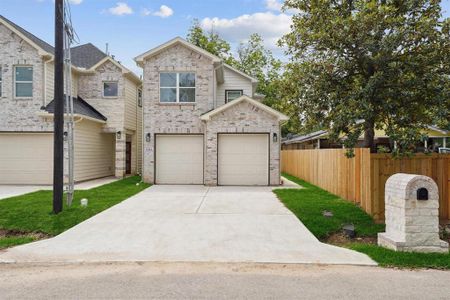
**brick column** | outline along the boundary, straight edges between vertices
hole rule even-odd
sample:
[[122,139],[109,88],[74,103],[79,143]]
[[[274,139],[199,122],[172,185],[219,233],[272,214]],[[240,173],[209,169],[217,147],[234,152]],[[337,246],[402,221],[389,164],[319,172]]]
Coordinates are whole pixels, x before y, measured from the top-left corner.
[[116,133],[115,154],[115,177],[119,178],[123,178],[125,176],[126,166],[125,158],[126,152],[126,136],[124,132],[123,130],[120,138],[119,140]]

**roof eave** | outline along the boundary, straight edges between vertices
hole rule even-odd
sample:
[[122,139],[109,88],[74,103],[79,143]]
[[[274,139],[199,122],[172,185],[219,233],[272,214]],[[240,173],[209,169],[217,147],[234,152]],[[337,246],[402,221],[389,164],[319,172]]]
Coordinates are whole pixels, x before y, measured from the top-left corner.
[[[105,120],[103,120],[95,118],[81,114],[73,114],[74,117],[76,117],[80,118],[80,122],[83,119],[89,120],[95,122],[102,124],[106,124],[108,122]],[[37,115],[44,118],[54,118],[54,114],[49,112],[38,112]],[[69,114],[65,113],[64,114],[64,118],[69,118]]]
[[276,117],[279,122],[284,122],[289,120],[289,117],[259,102],[249,97],[244,95],[239,98],[217,108],[201,116],[200,119],[203,121],[209,121],[215,115],[221,112],[226,110],[231,107],[243,101],[246,101],[259,108]]

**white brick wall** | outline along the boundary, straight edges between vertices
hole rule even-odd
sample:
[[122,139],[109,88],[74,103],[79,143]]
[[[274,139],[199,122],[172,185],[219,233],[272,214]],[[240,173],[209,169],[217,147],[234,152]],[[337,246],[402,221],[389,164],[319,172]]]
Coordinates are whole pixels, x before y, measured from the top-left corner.
[[[144,141],[144,181],[149,182],[154,182],[154,145],[155,133],[200,133],[205,134],[205,185],[217,185],[217,132],[261,132],[276,133],[280,136],[278,119],[247,103],[239,104],[216,116],[206,123],[202,123],[200,116],[214,108],[214,94],[215,82],[213,62],[197,53],[180,45],[176,45],[144,61],[143,84],[144,120],[144,134],[151,133],[151,142]],[[196,104],[159,104],[159,73],[168,71],[177,72],[181,71],[196,72]],[[270,137],[270,184],[279,185],[279,159],[280,153],[279,142],[273,143]]]
[[[444,252],[448,251],[448,244],[439,239],[439,197],[438,188],[435,182],[430,178],[425,176],[399,173],[391,176],[386,182],[385,191],[385,199],[386,232],[379,234],[378,243],[383,246],[393,249],[403,251]],[[417,200],[417,190],[425,187],[428,191],[428,200]]]
[[[42,118],[38,116],[41,107],[44,103],[44,74],[43,70],[44,66],[44,62],[37,50],[25,42],[19,37],[0,23],[0,63],[2,70],[2,95],[0,99],[0,131],[53,131],[53,122],[45,122]],[[33,67],[33,97],[30,99],[14,99],[14,65],[28,65]]]

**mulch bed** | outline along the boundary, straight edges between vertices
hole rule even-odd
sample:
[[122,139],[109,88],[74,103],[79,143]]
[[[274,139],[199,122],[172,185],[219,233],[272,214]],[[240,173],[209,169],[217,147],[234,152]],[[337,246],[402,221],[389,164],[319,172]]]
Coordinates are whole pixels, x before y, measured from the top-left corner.
[[46,239],[51,237],[53,236],[40,232],[25,232],[17,230],[12,230],[0,229],[0,238],[15,237],[31,237],[36,240]]

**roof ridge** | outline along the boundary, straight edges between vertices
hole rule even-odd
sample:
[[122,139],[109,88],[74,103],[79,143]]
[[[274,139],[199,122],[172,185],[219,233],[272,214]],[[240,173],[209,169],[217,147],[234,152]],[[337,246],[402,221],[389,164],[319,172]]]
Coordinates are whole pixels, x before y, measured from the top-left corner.
[[[22,31],[30,35],[52,49],[54,49],[54,46],[53,46],[44,40],[40,38],[34,34],[24,28],[20,26],[16,23],[12,21],[0,14],[0,18],[2,19],[18,30],[21,31]],[[42,49],[45,50],[47,49]]]

